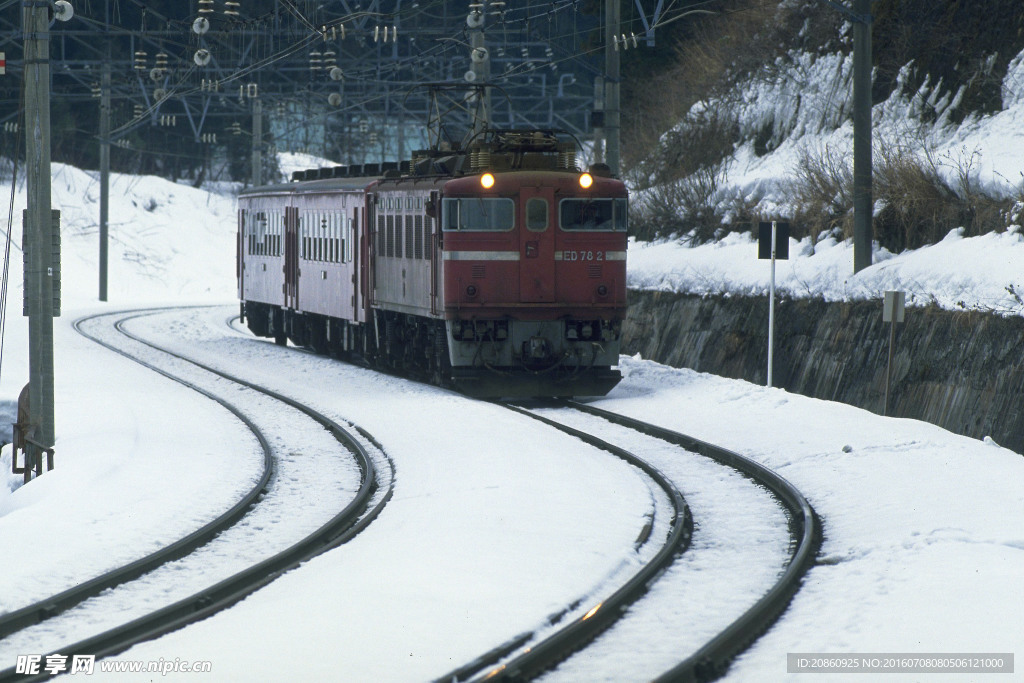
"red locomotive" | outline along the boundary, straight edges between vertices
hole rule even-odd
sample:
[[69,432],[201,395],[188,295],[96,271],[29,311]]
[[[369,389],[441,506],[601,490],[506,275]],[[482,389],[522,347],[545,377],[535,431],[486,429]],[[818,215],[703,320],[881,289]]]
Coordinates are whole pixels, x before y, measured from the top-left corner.
[[239,196],[238,284],[243,319],[254,334],[345,357],[358,356],[373,365],[452,387],[476,397],[604,395],[622,378],[617,370],[621,324],[626,310],[627,190],[600,165],[584,173],[575,168],[575,145],[561,142],[553,132],[491,131],[464,150],[420,152],[404,164],[321,169],[297,173],[291,183],[249,189]]

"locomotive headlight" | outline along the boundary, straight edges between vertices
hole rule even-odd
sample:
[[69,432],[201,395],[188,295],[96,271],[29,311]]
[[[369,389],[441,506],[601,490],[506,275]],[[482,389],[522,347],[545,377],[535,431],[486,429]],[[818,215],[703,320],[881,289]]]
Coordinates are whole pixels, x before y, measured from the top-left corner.
[[480,182],[483,188],[488,189],[492,188],[495,183],[495,176],[491,173],[486,173],[481,176]]
[[579,177],[579,182],[580,186],[584,189],[589,189],[593,184],[593,177],[588,173],[584,173]]

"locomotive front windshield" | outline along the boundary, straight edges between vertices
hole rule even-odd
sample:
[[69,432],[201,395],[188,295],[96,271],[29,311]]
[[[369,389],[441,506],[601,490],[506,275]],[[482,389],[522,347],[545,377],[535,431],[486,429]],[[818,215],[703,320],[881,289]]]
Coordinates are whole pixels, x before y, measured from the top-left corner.
[[625,232],[627,228],[627,199],[564,199],[560,202],[559,219],[561,229],[568,231],[588,231]]
[[444,231],[510,231],[514,226],[514,201],[509,198],[444,198],[442,205]]

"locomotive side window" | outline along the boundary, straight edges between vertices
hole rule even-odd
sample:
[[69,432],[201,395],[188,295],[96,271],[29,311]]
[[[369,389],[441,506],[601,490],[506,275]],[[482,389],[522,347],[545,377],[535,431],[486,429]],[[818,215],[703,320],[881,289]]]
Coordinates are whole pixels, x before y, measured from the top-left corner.
[[443,216],[443,229],[447,231],[510,231],[514,226],[514,201],[509,198],[475,198],[457,199],[447,198],[442,201]]
[[567,231],[586,231],[625,232],[627,227],[627,199],[564,199],[560,201],[559,219],[560,227]]
[[540,198],[531,198],[527,201],[526,208],[526,223],[528,230],[536,232],[542,232],[546,230],[548,226],[548,203],[546,199]]

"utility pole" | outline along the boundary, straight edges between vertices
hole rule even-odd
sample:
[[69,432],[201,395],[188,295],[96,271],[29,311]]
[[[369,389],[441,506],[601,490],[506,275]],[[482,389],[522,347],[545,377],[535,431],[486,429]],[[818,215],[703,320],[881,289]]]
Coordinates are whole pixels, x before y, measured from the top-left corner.
[[108,47],[108,58],[103,64],[101,69],[99,153],[100,178],[99,237],[99,300],[105,303],[108,299],[108,242],[110,154],[111,70]]
[[258,96],[252,99],[252,115],[253,119],[251,163],[252,163],[251,174],[251,180],[254,188],[262,184],[262,141],[263,137],[262,110],[261,100]]
[[[30,425],[26,441],[26,468],[33,467],[40,472],[43,453],[52,450],[55,440],[54,417],[54,367],[53,344],[54,284],[55,265],[52,260],[54,222],[51,210],[51,175],[49,29],[51,3],[47,0],[23,0],[22,27],[24,38],[24,78],[27,200],[23,241],[23,247],[27,251],[25,305],[29,318],[29,358],[30,362],[29,397]],[[69,3],[63,0],[54,4],[54,17],[65,21],[71,18],[73,11]]]
[[854,273],[872,265],[872,217],[873,211],[872,188],[872,120],[871,81],[872,61],[870,0],[854,0],[853,12],[856,16],[854,21],[853,106],[854,151]]
[[594,163],[604,163],[604,100],[605,90],[603,77],[597,76],[594,80],[594,109],[595,117],[592,119],[593,123],[594,147]]
[[[490,76],[490,56],[485,44],[486,5],[482,3],[479,9],[473,9],[467,17],[471,51],[470,58],[471,66],[470,71],[466,74],[466,78],[470,83],[481,84],[486,83]],[[489,128],[491,121],[491,95],[489,86],[476,89],[472,96],[476,105],[476,111],[473,119],[472,134],[474,136]]]
[[606,162],[614,176],[618,176],[620,168],[620,62],[616,39],[619,34],[621,9],[619,0],[605,0],[605,29],[604,33],[605,43],[605,90],[604,127],[606,150]]

